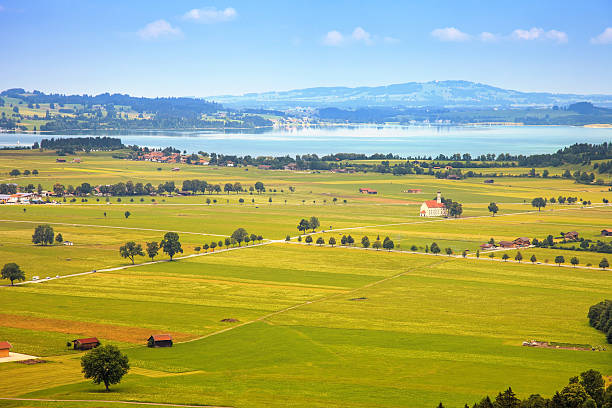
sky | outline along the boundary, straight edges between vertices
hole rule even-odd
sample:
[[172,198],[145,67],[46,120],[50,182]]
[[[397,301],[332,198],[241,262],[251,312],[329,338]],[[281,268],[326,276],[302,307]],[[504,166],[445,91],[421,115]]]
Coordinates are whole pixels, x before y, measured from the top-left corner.
[[470,1],[452,0],[404,1],[260,0],[188,1],[0,0],[0,34],[3,39],[0,66],[0,89],[18,87],[46,92],[98,94],[104,92],[128,93],[135,96],[206,96],[325,86],[372,86],[415,81],[466,80],[522,91],[534,91],[612,94],[612,0],[568,1],[526,0]]

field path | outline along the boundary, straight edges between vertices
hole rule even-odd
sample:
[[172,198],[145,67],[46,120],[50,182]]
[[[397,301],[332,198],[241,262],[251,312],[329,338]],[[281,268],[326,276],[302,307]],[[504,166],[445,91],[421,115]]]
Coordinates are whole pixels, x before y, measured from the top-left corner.
[[204,407],[209,408],[233,408],[226,406],[202,405],[191,405],[181,404],[161,403],[145,402],[131,401],[124,401],[102,400],[74,399],[45,399],[23,398],[14,398],[0,397],[0,400],[15,401],[45,402],[80,402],[99,403],[122,404],[134,405],[149,406],[175,407],[194,408],[200,408]]
[[208,236],[228,237],[228,235],[184,231],[157,229],[148,228],[130,227],[114,226],[91,224],[66,223],[60,222],[36,221],[20,220],[16,220],[0,219],[0,222],[15,223],[47,224],[70,226],[81,227],[107,228],[114,229],[138,230],[141,231],[166,232],[175,232],[183,234],[188,234]]

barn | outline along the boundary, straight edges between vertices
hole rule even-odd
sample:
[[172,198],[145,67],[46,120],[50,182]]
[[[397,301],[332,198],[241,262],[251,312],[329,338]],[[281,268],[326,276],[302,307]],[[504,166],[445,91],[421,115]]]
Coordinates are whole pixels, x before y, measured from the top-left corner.
[[6,341],[2,341],[1,343],[0,341],[0,358],[5,357],[9,357],[9,353],[12,346],[10,343]]
[[173,343],[172,336],[168,334],[159,334],[157,335],[153,335],[149,337],[148,342],[148,347],[172,347]]
[[74,350],[89,350],[98,347],[100,344],[99,340],[95,337],[90,337],[92,338],[88,338],[76,339],[72,341],[73,345]]

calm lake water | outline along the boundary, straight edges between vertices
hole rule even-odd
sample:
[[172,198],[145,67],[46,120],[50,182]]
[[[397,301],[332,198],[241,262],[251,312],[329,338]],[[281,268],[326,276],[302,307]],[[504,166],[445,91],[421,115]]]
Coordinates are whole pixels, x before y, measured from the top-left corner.
[[236,131],[218,132],[196,131],[102,131],[93,132],[42,134],[14,133],[0,133],[0,146],[29,145],[44,138],[56,137],[101,136],[120,137],[125,144],[153,147],[173,147],[190,152],[202,151],[241,155],[291,155],[311,153],[322,154],[343,152],[366,153],[391,153],[408,156],[466,153],[476,154],[493,153],[531,154],[553,152],[560,148],[579,142],[595,143],[612,142],[612,128],[605,129],[562,126],[365,126],[280,129],[260,131]]

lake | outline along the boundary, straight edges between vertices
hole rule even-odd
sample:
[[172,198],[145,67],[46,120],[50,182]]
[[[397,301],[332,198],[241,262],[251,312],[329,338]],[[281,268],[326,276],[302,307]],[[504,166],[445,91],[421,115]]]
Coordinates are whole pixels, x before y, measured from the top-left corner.
[[592,128],[565,126],[386,126],[359,125],[330,127],[275,129],[244,131],[86,131],[76,133],[49,133],[41,134],[19,133],[0,133],[0,146],[29,145],[44,138],[56,137],[101,136],[120,137],[124,143],[158,148],[170,146],[190,152],[201,151],[240,155],[291,155],[313,153],[320,155],[343,152],[366,153],[391,153],[403,156],[414,156],[461,153],[479,154],[492,153],[530,154],[555,152],[559,148],[580,142],[593,143],[612,142],[612,128]]

